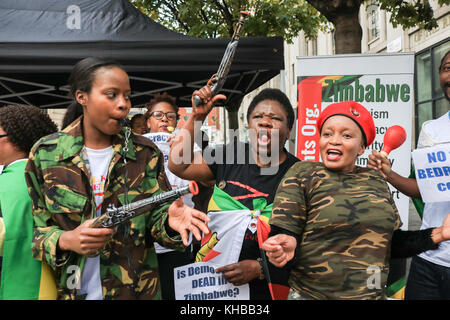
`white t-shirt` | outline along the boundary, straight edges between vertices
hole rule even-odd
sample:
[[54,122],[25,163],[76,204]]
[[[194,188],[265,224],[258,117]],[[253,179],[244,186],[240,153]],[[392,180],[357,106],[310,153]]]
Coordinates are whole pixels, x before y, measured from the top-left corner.
[[[108,168],[111,160],[112,150],[112,146],[104,149],[92,149],[85,147],[87,154],[90,167],[91,179],[91,184],[94,194],[96,206],[96,213],[98,217],[101,213],[101,208],[103,200],[104,190],[104,186],[107,176]],[[100,276],[100,257],[97,256],[93,258],[87,258],[82,274],[81,281],[81,294],[87,294],[86,300],[103,300],[101,279]]]
[[[423,148],[432,146],[436,144],[449,143],[450,145],[450,111],[437,119],[427,121],[422,125],[422,129],[419,136],[417,148]],[[450,213],[450,201],[443,202],[425,203],[421,229],[440,227],[448,213]],[[433,263],[447,267],[450,267],[450,241],[440,242],[439,249],[426,251],[418,255],[421,257]]]
[[[155,133],[149,133],[142,135],[153,141],[162,153],[164,157],[164,161],[165,171],[167,177],[170,183],[172,188],[177,188],[185,186],[189,184],[189,181],[182,179],[175,175],[169,170],[168,166],[168,162],[170,151],[170,146],[167,140],[172,134],[163,132],[159,132]],[[192,194],[188,194],[183,197],[183,203],[191,207],[194,207],[194,203],[192,201]],[[155,242],[154,245],[157,253],[162,253],[169,252],[175,250],[165,248]],[[201,152],[201,149],[198,145],[194,143],[194,152]],[[191,237],[188,242],[191,243]]]

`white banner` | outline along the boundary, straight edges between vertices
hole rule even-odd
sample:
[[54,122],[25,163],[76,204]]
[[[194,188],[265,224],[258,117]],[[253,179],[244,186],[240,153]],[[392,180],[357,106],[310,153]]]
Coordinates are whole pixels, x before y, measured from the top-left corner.
[[174,269],[175,294],[176,300],[249,300],[249,288],[248,284],[240,286],[235,286],[227,281],[220,273],[216,273],[215,270],[220,266],[207,262],[197,262]]
[[[199,251],[198,257],[202,255],[202,261],[210,261],[218,265],[223,266],[237,262],[242,248],[242,245],[246,230],[252,219],[252,215],[250,210],[231,210],[229,211],[223,211],[209,212],[208,215],[211,219],[208,225],[210,232],[202,241],[202,247]],[[207,239],[208,241],[204,243]]]
[[153,133],[149,133],[142,135],[145,137],[153,141],[158,147],[163,154],[164,156],[164,162],[167,167],[167,165],[168,159],[170,151],[170,145],[168,141],[167,143],[167,139],[172,135],[171,133],[161,132],[157,132]]
[[[182,179],[175,175],[169,170],[168,166],[168,162],[170,151],[170,144],[167,140],[174,134],[163,132],[157,132],[153,133],[149,133],[142,135],[152,141],[158,148],[164,156],[164,162],[165,172],[168,179],[170,183],[172,188],[187,186],[190,181]],[[156,242],[154,242],[155,249],[157,253],[164,253],[173,251],[173,249],[168,249],[162,246]],[[194,207],[194,203],[192,201],[192,194],[188,194],[183,197],[183,203],[191,207]],[[188,242],[191,243],[191,234]]]
[[413,151],[412,155],[414,163],[416,176],[416,180],[418,184],[423,202],[437,202],[450,201],[450,144],[446,143],[427,148],[417,149]]

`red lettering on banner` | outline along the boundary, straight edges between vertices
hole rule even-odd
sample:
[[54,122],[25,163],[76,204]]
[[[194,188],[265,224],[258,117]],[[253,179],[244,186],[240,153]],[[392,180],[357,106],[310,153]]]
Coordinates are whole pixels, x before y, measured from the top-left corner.
[[258,239],[257,240],[257,235],[255,234],[249,234],[247,231],[244,237],[245,240],[257,241]]
[[298,85],[298,116],[297,139],[297,157],[302,160],[313,161],[319,161],[319,150],[318,143],[320,135],[317,128],[317,119],[319,118],[321,110],[322,92],[322,85],[318,81],[318,77],[303,79]]

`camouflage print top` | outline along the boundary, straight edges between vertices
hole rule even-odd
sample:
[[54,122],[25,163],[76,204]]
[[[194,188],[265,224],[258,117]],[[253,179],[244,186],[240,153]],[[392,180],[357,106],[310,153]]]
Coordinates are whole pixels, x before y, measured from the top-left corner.
[[294,164],[288,171],[279,185],[274,202],[272,216],[269,223],[298,235],[301,240],[297,247],[296,257],[289,281],[290,286],[306,299],[385,299],[385,286],[389,268],[390,248],[393,231],[401,226],[400,218],[389,189],[382,175],[373,169],[356,167],[352,173],[345,174],[329,171],[322,163],[305,161]]
[[[26,168],[26,179],[33,204],[35,231],[32,250],[35,258],[46,262],[54,270],[58,286],[58,299],[84,298],[77,295],[77,270],[81,274],[87,256],[60,250],[57,246],[59,237],[64,231],[73,229],[87,219],[97,216],[88,163],[84,154],[84,142],[82,134],[82,117],[64,130],[40,139],[31,150],[30,159]],[[139,216],[118,227],[114,235],[100,254],[100,272],[104,299],[160,299],[160,290],[157,261],[153,241],[158,241],[162,246],[178,249],[184,248],[180,235],[170,239],[164,227],[167,216],[168,204],[158,209],[149,210],[149,214]],[[153,143],[148,139],[132,134],[128,146],[128,151],[126,155],[128,171],[128,201],[133,202],[169,190],[170,186],[165,175],[162,155]],[[109,204],[113,204],[117,207],[125,204],[124,195],[124,182],[125,170],[123,158],[123,145],[124,137],[123,132],[113,137],[113,152],[104,189],[102,215]]]

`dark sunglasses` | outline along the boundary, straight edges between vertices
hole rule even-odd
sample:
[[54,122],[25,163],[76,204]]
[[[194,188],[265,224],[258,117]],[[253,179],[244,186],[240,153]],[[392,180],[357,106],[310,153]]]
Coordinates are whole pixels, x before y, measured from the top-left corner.
[[150,114],[150,116],[154,116],[156,119],[161,120],[165,114],[168,120],[176,120],[177,116],[178,115],[174,112],[169,112],[165,113],[161,111],[155,111]]

